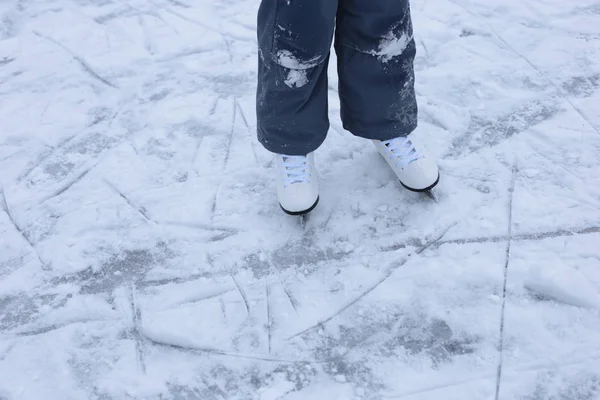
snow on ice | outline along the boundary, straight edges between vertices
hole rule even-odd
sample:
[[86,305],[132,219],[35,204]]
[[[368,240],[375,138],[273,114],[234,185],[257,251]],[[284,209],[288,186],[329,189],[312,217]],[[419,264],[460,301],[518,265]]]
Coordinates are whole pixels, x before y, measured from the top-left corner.
[[[330,64],[330,136],[316,155],[322,181],[321,202],[304,227],[277,209],[270,156],[255,140],[256,18],[258,0],[206,0],[104,1],[43,0],[0,3],[0,398],[12,400],[67,399],[323,399],[592,400],[600,398],[600,46],[598,1],[413,0],[412,9],[417,56],[415,70],[421,122],[414,136],[439,159],[443,174],[435,203],[403,190],[371,145],[341,130],[334,53]],[[389,56],[398,53],[408,38],[382,39]],[[305,75],[296,75],[290,84],[301,85]]]

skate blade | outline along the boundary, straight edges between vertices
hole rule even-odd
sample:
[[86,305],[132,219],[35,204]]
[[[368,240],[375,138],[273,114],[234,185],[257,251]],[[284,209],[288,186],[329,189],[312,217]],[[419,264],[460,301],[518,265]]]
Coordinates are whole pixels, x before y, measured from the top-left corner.
[[306,230],[309,219],[309,215],[311,215],[307,213],[299,216],[299,221],[300,227],[304,230]]
[[432,200],[437,203],[438,202],[438,198],[435,193],[431,190],[427,190],[423,192],[423,194]]

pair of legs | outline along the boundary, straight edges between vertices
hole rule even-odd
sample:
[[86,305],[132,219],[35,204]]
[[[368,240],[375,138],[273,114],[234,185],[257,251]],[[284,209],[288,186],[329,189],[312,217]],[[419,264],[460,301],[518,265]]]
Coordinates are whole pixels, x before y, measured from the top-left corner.
[[258,138],[265,148],[278,155],[276,164],[278,200],[283,210],[289,214],[304,214],[314,209],[319,200],[318,180],[313,176],[315,171],[313,153],[323,142],[329,129],[328,112],[328,88],[327,69],[331,44],[334,39],[338,63],[339,93],[343,126],[354,135],[373,140],[378,150],[390,166],[404,187],[413,191],[428,191],[439,182],[439,173],[436,162],[417,151],[407,136],[417,127],[417,106],[414,89],[414,72],[413,65],[415,50],[409,0],[261,0],[258,18],[259,65],[258,71],[257,110]]
[[339,93],[341,105],[341,116],[344,128],[357,136],[381,141],[407,135],[415,129],[417,124],[417,105],[415,97],[413,64],[415,52],[409,0],[262,0],[258,16],[259,63],[258,71],[257,110],[258,139],[266,149],[278,154],[295,155],[306,155],[317,149],[324,141],[329,128],[327,95],[328,91],[327,68],[331,44],[335,37],[335,48],[338,59]]

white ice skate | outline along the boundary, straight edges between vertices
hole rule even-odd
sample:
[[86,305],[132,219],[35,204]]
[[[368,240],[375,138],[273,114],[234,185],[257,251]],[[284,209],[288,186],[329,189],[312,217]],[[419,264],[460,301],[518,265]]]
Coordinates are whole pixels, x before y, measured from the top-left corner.
[[400,182],[406,189],[416,192],[428,192],[438,184],[439,180],[439,170],[436,162],[429,156],[417,150],[411,140],[407,137],[400,137],[384,141],[374,140],[375,145],[380,153],[394,171]]
[[280,205],[284,212],[291,215],[300,215],[307,214],[315,208],[319,200],[318,177],[317,179],[314,163],[314,155],[311,153],[306,156],[292,156],[279,154],[276,161],[277,177],[277,195]]

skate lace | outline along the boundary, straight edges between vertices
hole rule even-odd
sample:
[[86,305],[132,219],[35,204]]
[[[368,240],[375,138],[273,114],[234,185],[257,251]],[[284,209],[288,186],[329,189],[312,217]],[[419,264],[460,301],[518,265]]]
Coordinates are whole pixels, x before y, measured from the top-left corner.
[[403,137],[399,137],[393,139],[382,141],[389,151],[396,165],[402,168],[406,167],[411,163],[418,160],[418,159],[422,158],[422,155],[418,153],[410,139]]
[[284,184],[287,186],[296,183],[304,183],[309,181],[311,176],[309,170],[307,156],[295,156],[281,155],[282,158],[285,176],[285,180]]

